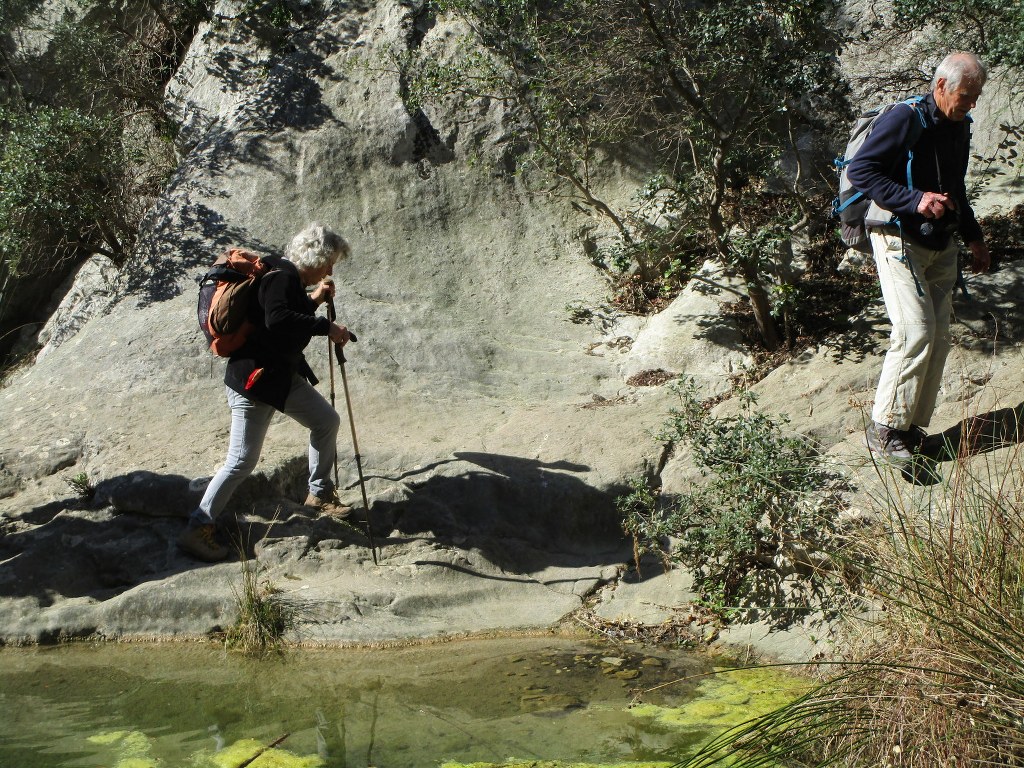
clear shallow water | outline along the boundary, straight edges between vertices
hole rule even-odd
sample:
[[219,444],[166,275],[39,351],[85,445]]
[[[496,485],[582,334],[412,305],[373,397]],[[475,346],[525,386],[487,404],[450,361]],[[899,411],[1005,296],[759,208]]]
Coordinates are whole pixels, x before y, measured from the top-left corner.
[[[680,729],[627,709],[637,691],[707,671],[706,663],[683,655],[559,638],[456,641],[420,647],[380,650],[300,650],[279,659],[255,661],[203,645],[74,645],[50,649],[0,649],[0,768],[95,766],[204,766],[215,752],[246,738],[268,743],[288,733],[280,747],[300,756],[319,756],[325,766],[394,768],[436,766],[443,762],[500,762],[513,758],[602,763],[677,759],[708,733],[706,726]],[[700,680],[689,680],[643,694],[646,703],[672,707],[692,700]]]

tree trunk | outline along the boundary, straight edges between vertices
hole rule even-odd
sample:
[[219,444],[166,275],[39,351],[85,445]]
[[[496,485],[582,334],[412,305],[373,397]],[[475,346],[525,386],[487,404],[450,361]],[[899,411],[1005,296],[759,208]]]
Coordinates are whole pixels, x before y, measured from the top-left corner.
[[[739,265],[741,273],[746,283],[747,293],[763,343],[768,351],[774,351],[780,347],[780,340],[775,321],[771,314],[770,302],[762,277],[755,264],[743,259]],[[708,211],[708,224],[715,237],[716,247],[723,264],[729,265],[732,256],[727,240],[727,227],[722,215],[722,205],[725,198],[725,191],[724,146],[720,146],[716,151],[713,158],[713,177],[716,183],[709,200]]]
[[745,262],[741,266],[741,271],[747,285],[747,294],[753,310],[755,321],[761,334],[764,345],[768,351],[776,351],[780,345],[780,340],[775,320],[772,316],[768,294],[763,285],[759,274],[753,266]]

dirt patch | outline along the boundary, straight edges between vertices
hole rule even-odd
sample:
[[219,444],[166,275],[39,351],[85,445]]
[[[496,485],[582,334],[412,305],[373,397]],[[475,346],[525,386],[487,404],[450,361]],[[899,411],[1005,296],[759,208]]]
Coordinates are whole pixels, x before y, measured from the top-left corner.
[[660,369],[653,369],[639,372],[628,378],[626,383],[630,386],[639,387],[645,387],[658,386],[674,379],[678,378],[679,374],[674,373]]

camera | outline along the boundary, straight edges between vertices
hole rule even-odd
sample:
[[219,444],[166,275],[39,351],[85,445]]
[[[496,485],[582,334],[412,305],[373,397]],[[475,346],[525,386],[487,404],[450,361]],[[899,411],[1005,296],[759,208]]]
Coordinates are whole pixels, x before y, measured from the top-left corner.
[[959,214],[955,209],[947,208],[945,213],[940,219],[933,221],[926,221],[921,224],[920,229],[920,233],[926,237],[936,232],[948,234],[954,233],[960,225],[960,218]]

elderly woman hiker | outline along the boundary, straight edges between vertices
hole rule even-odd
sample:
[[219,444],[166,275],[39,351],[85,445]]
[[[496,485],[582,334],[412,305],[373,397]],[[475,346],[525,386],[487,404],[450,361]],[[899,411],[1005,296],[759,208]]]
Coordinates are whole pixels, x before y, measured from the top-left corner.
[[[352,511],[340,503],[330,475],[335,459],[340,416],[314,387],[317,381],[302,352],[314,336],[328,336],[331,341],[343,345],[351,338],[346,328],[315,314],[318,306],[334,295],[334,284],[328,279],[335,263],[350,256],[349,246],[341,236],[315,222],[299,232],[285,249],[285,258],[265,256],[269,270],[260,281],[257,305],[250,316],[256,325],[244,345],[229,358],[225,374],[226,394],[231,413],[231,431],[226,461],[210,482],[201,501],[178,540],[179,548],[202,561],[215,562],[226,558],[230,550],[216,539],[214,522],[242,481],[252,473],[259,459],[269,424],[276,410],[282,412],[310,430],[308,495],[304,504],[324,514],[343,517]],[[308,295],[305,288],[316,285]]]

